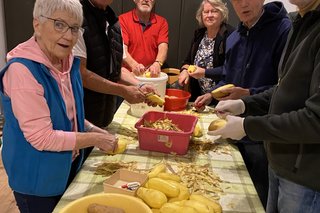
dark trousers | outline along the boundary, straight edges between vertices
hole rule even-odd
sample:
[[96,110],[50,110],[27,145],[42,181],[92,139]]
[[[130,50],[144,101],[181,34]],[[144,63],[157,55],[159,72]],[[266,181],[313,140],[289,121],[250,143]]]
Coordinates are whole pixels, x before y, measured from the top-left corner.
[[262,142],[253,142],[249,141],[249,142],[245,141],[247,142],[240,142],[236,143],[241,154],[243,158],[254,185],[256,189],[263,206],[266,208],[267,201],[268,195],[268,163],[264,147]]
[[116,103],[116,109],[114,113],[116,113],[117,110],[120,106],[124,100],[122,97],[117,96]]
[[50,213],[52,212],[59,201],[61,197],[62,196],[42,197],[22,194],[15,191],[13,192],[16,200],[18,208],[21,213]]
[[92,151],[94,147],[93,146],[91,147],[84,148],[84,153],[83,164],[85,161]]

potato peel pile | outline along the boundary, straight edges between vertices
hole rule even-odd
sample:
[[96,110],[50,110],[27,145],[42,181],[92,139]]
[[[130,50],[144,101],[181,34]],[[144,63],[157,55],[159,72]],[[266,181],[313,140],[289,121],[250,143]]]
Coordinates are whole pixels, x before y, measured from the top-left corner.
[[220,185],[223,182],[220,177],[209,170],[209,165],[201,165],[203,166],[198,165],[182,163],[179,163],[178,166],[179,170],[176,174],[181,177],[183,183],[191,190],[190,193],[199,192],[206,194],[210,194],[211,197],[216,200],[220,199],[220,198],[219,194],[223,193],[223,191]]
[[137,167],[137,162],[126,162],[128,163],[122,162],[105,162],[101,164],[97,167],[97,168],[94,174],[96,175],[109,176],[116,172],[118,169],[122,169],[123,168],[132,171]]
[[175,124],[171,122],[173,121],[167,118],[166,118],[164,119],[160,119],[154,122],[149,122],[151,121],[144,120],[144,125],[142,126],[149,128],[158,129],[162,130],[173,131],[182,132],[182,130]]

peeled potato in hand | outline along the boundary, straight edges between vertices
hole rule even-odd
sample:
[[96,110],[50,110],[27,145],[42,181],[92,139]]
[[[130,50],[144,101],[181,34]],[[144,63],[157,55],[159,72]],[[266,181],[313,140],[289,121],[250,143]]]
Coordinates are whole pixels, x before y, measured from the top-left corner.
[[150,71],[146,71],[144,74],[145,77],[147,78],[151,78],[151,72]]
[[220,98],[224,97],[228,95],[229,94],[222,91],[223,90],[229,88],[231,88],[236,87],[232,84],[227,84],[225,85],[220,87],[212,91],[211,94],[213,98]]
[[119,139],[118,141],[118,145],[117,149],[112,152],[113,151],[107,151],[107,154],[115,155],[116,154],[120,154],[124,152],[126,150],[127,144],[125,141]]
[[160,73],[156,75],[151,75],[151,73],[148,69],[144,74],[143,76],[147,78],[156,78],[160,76]]
[[151,94],[147,94],[146,97],[148,100],[154,103],[155,103],[161,107],[164,105],[165,101],[165,100],[158,95],[153,93],[149,93]]
[[227,122],[225,119],[219,119],[212,121],[209,126],[208,129],[210,131],[214,131],[221,128],[225,126]]
[[196,66],[194,65],[189,65],[188,70],[189,73],[192,73],[196,71]]

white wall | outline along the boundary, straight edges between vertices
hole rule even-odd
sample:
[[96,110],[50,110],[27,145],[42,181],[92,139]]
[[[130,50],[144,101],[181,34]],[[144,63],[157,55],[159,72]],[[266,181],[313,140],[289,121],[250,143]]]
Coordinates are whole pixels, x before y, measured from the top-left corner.
[[[297,10],[297,7],[289,2],[289,0],[278,0],[276,1],[281,1],[284,5],[288,12],[292,12]],[[271,2],[276,0],[265,0],[265,3]]]
[[3,1],[0,1],[0,69],[4,66],[5,62],[6,50],[6,38],[5,34],[4,17],[4,12]]

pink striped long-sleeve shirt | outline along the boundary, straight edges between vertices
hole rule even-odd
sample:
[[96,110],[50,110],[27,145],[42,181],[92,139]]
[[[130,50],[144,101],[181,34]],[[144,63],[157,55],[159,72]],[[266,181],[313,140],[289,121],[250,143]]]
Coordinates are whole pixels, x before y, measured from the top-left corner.
[[[3,78],[4,92],[11,99],[13,112],[26,139],[33,147],[41,151],[43,150],[50,151],[62,151],[73,150],[75,146],[76,140],[75,132],[69,132],[58,130],[54,130],[51,121],[49,108],[44,97],[44,92],[43,88],[36,80],[28,69],[23,65],[19,63],[12,63],[9,67]],[[71,85],[70,75],[70,71],[73,60],[73,56],[71,54],[68,59],[64,61],[62,71],[57,70],[51,63],[46,56],[41,50],[33,36],[32,38],[18,46],[8,53],[7,58],[8,62],[11,58],[19,57],[33,60],[41,63],[48,67],[52,75],[56,80],[66,106],[68,118],[69,118],[73,125],[73,130],[77,132],[76,111],[73,93]]]

